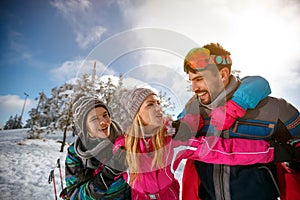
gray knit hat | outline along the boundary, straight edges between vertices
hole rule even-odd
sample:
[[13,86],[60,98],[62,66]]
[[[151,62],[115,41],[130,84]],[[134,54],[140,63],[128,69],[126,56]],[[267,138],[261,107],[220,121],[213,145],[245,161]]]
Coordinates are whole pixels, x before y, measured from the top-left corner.
[[81,94],[79,95],[77,95],[74,100],[72,109],[74,122],[76,130],[76,133],[79,135],[83,134],[84,137],[86,134],[86,123],[85,123],[88,113],[93,109],[97,107],[102,107],[106,109],[110,117],[109,109],[108,111],[108,109],[104,103],[98,99],[97,98]]
[[157,95],[152,90],[145,88],[135,88],[135,89],[127,91],[122,95],[121,100],[120,100],[125,109],[128,113],[130,118],[132,122],[134,118],[142,104],[147,97],[152,94]]

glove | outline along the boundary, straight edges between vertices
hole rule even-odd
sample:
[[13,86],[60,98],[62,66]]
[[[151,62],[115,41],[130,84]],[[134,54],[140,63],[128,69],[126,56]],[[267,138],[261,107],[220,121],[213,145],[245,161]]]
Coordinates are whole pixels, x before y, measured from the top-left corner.
[[218,130],[226,130],[230,128],[236,120],[237,118],[242,117],[246,114],[246,111],[232,100],[228,100],[224,106],[222,106],[218,107],[213,110],[210,115],[211,119],[211,124]]
[[204,125],[204,121],[201,115],[187,114],[180,120],[185,123],[189,126],[189,127],[191,131],[191,132],[196,133],[200,130],[201,130]]
[[175,136],[174,134],[173,139],[177,141],[186,142],[190,139],[196,136],[192,133],[190,129],[186,123],[183,123],[179,120],[175,120],[177,121],[172,122],[172,127],[175,128]]
[[126,160],[126,151],[122,148],[120,148],[112,157],[109,161],[106,162],[104,167],[102,171],[98,173],[94,178],[93,176],[93,183],[96,187],[100,189],[107,190],[110,186],[115,180],[115,178],[121,174],[121,173],[127,169],[127,166],[125,162]]
[[271,140],[270,145],[270,146],[275,147],[274,156],[274,162],[289,162],[293,160],[293,148],[290,144],[282,143],[277,141]]
[[108,190],[108,189],[113,182],[115,181],[115,177],[119,176],[121,172],[121,171],[116,170],[107,166],[104,166],[103,170],[94,177],[93,178],[93,184],[98,188],[104,190]]
[[275,148],[275,161],[280,162],[287,162],[292,161],[296,163],[300,162],[300,143],[298,138],[298,140],[293,138],[285,124],[279,119],[278,118],[277,125],[274,135],[272,137],[271,146],[273,145]]

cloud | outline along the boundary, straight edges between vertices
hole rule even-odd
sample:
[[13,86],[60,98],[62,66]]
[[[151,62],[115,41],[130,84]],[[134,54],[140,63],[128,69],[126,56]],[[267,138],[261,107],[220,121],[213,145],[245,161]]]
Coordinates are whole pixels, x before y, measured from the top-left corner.
[[[20,96],[14,95],[6,95],[4,96],[0,96],[0,108],[1,112],[0,119],[0,127],[2,127],[9,118],[10,116],[14,116],[13,117],[17,114],[19,117],[21,114],[24,103],[24,98],[23,100]],[[25,121],[27,117],[28,119],[28,114],[27,114],[29,110],[33,105],[32,101],[29,99],[27,99],[26,102],[25,108],[24,110],[22,120],[24,124]]]
[[60,67],[52,69],[50,73],[51,73],[51,77],[52,81],[60,83],[71,82],[75,82],[73,81],[77,79],[75,78],[81,78],[84,74],[88,74],[92,75],[94,72],[94,64],[96,61],[96,75],[102,75],[103,71],[106,71],[106,73],[111,74],[115,74],[114,70],[108,69],[100,62],[100,61],[96,59],[92,60],[86,59],[79,59],[75,60],[65,61]]
[[76,60],[72,61],[65,61],[60,67],[52,69],[50,73],[51,73],[51,77],[52,81],[58,82],[60,83],[64,83],[71,79],[75,78],[78,72],[83,61],[81,60]]
[[[300,108],[300,99],[298,93],[289,91],[296,91],[300,86],[295,70],[299,68],[300,36],[300,2],[292,0],[283,1],[279,0],[267,0],[257,1],[247,0],[243,1],[231,0],[216,0],[206,1],[190,0],[189,2],[172,0],[161,1],[157,0],[137,1],[115,1],[111,3],[103,1],[81,1],[77,0],[61,1],[56,0],[51,3],[64,17],[69,23],[75,34],[77,43],[82,49],[87,48],[101,41],[106,33],[113,30],[122,31],[122,24],[128,28],[160,28],[178,33],[195,42],[200,46],[212,42],[218,42],[231,52],[233,61],[233,69],[241,70],[241,77],[249,75],[261,75],[269,80],[274,95],[282,96],[292,100]],[[128,61],[123,65],[136,67],[148,65],[159,65],[171,68],[184,76],[182,69],[182,60],[169,56],[170,52],[155,51],[154,55],[143,50],[140,55],[135,57],[134,62]],[[151,80],[151,76],[156,76],[156,80],[162,80],[163,84],[175,87],[180,86],[164,73],[152,73],[147,70],[140,73],[140,79]],[[131,45],[132,41],[147,44],[154,40],[161,44],[169,36],[157,37],[150,34],[149,36],[145,35],[126,41],[125,45]],[[179,49],[184,47],[179,54],[184,56],[191,44],[182,43],[178,40],[173,43],[173,47]],[[126,73],[129,68],[122,67],[122,73]],[[118,5],[118,10],[112,10],[113,4]],[[115,46],[111,46],[114,50],[119,51]],[[169,49],[169,46],[161,49]]]
[[51,5],[57,9],[65,18],[67,20],[72,24],[75,24],[77,19],[76,13],[81,14],[87,11],[91,8],[91,3],[87,0],[69,0],[63,1],[59,0],[55,0],[49,3]]
[[95,26],[88,30],[84,30],[81,32],[77,32],[76,41],[81,48],[84,49],[88,48],[91,44],[97,44],[100,40],[102,35],[106,30],[104,27],[100,26]]
[[[296,91],[300,86],[299,76],[295,75],[295,68],[299,70],[300,50],[300,2],[292,0],[285,1],[277,0],[269,0],[257,1],[247,0],[243,1],[225,0],[199,1],[193,0],[188,2],[167,0],[162,2],[158,0],[152,0],[137,4],[124,4],[123,10],[127,18],[126,21],[132,27],[139,28],[150,27],[166,29],[174,31],[184,35],[192,40],[196,41],[200,46],[212,42],[218,42],[231,52],[233,61],[233,69],[238,69],[242,71],[241,76],[254,75],[261,75],[269,80],[274,95],[291,99],[296,106],[300,109],[300,95],[295,91],[292,96],[289,90]],[[140,57],[140,63],[166,63],[166,57],[162,54],[161,58],[154,60],[152,55],[146,54]],[[178,65],[173,65],[174,69],[178,69]],[[179,47],[183,45],[178,42],[176,43]],[[148,38],[143,38],[146,43]],[[161,73],[157,76],[163,76]]]
[[[57,0],[53,0],[50,4],[60,12],[71,27],[75,35],[75,40],[80,48],[85,49],[96,44],[100,42],[104,33],[105,33],[107,29],[101,25],[101,21],[97,15],[91,2],[87,0],[63,0],[65,1]],[[104,10],[100,8],[102,13]]]

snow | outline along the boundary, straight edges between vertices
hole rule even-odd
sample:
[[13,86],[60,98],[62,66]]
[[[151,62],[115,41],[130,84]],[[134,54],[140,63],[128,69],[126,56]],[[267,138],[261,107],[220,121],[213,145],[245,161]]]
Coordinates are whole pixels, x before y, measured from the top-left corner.
[[47,135],[42,139],[25,139],[27,129],[19,129],[15,130],[10,130],[0,131],[0,179],[0,199],[12,199],[16,200],[31,199],[41,199],[41,197],[46,200],[55,199],[53,181],[50,185],[48,182],[49,173],[53,168],[55,176],[55,179],[58,196],[61,188],[59,168],[57,168],[57,159],[60,159],[61,168],[64,180],[64,162],[68,145],[75,139],[70,132],[68,133],[67,140],[68,144],[64,148],[64,152],[60,152],[61,144],[63,137],[62,133]]
[[[10,130],[0,131],[0,199],[3,200],[9,199],[20,200],[29,199],[34,200],[38,199],[49,200],[55,199],[54,188],[53,182],[48,183],[49,171],[54,170],[55,179],[57,194],[57,199],[60,199],[59,194],[61,190],[60,173],[57,167],[57,159],[60,159],[61,168],[63,177],[63,182],[65,185],[64,176],[64,162],[67,148],[76,138],[72,136],[72,132],[67,134],[67,144],[64,148],[64,152],[60,152],[61,144],[63,137],[62,131],[55,134],[47,135],[42,139],[25,139],[27,134],[26,131],[29,129],[18,129],[14,130]],[[184,169],[182,163],[178,168],[180,170]],[[176,176],[180,178],[181,173],[177,171]]]

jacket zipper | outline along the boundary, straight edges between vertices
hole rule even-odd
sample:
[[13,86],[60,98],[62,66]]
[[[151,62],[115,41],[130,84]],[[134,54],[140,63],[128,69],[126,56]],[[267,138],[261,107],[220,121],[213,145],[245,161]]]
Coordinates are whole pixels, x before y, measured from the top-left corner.
[[233,130],[233,132],[236,132],[239,125],[240,124],[246,125],[259,126],[269,128],[274,128],[275,126],[276,125],[269,123],[271,124],[267,124],[252,122],[238,121],[238,119],[235,123]]

